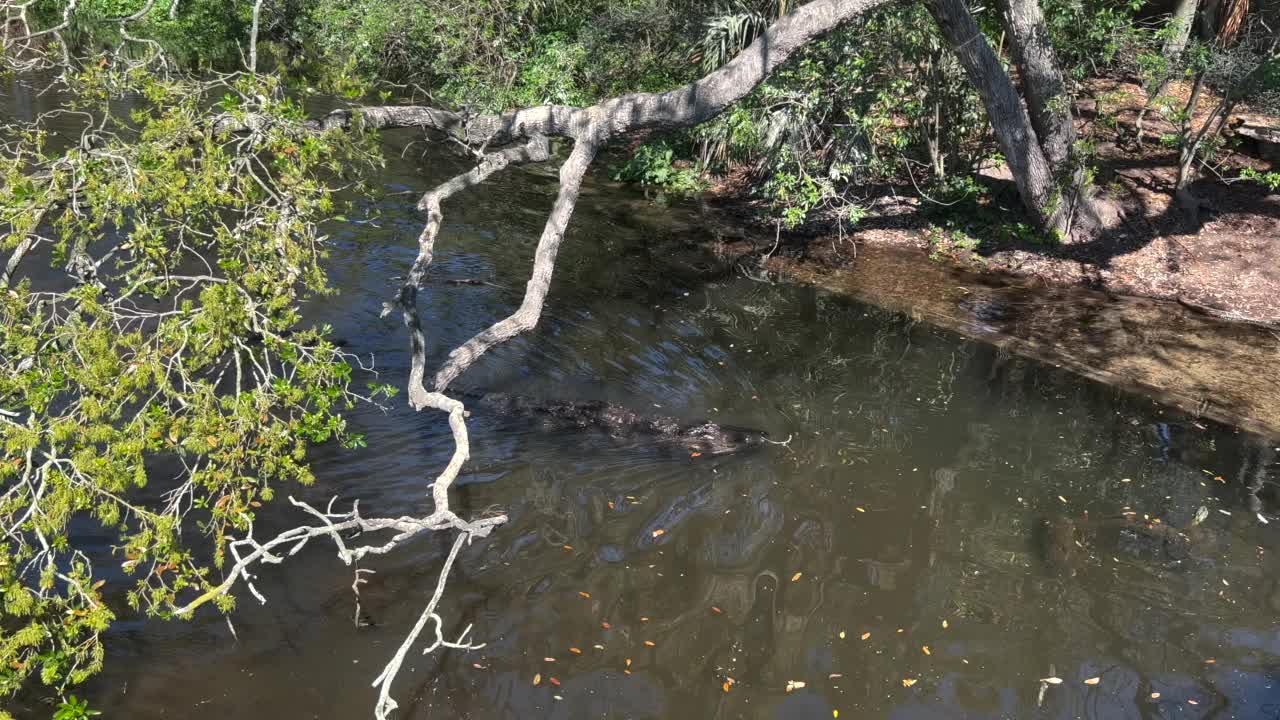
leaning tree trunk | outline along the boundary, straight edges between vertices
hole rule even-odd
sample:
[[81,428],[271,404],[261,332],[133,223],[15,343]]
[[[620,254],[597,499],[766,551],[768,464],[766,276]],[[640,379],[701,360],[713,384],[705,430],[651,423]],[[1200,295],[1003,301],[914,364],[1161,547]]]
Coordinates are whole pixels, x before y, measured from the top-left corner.
[[1056,186],[1053,169],[1040,144],[1039,138],[1021,98],[990,45],[962,0],[930,0],[929,7],[947,41],[982,99],[998,143],[1005,157],[1025,207],[1046,231],[1065,235],[1069,228],[1069,217]]
[[1062,192],[1067,224],[1063,235],[1089,236],[1103,225],[1100,203],[1089,185],[1086,170],[1076,162],[1074,143],[1076,136],[1072,112],[1073,104],[1056,53],[1053,48],[1038,0],[999,0],[1003,23],[1008,32],[1030,113],[1030,118],[1047,161]]
[[1054,170],[1059,172],[1066,167],[1075,137],[1071,111],[1071,100],[1037,0],[998,0],[1004,26],[1008,32],[1015,60],[1017,64],[1032,123],[1047,161]]
[[1137,118],[1136,125],[1138,141],[1141,142],[1144,132],[1144,124],[1145,116],[1156,99],[1164,93],[1173,75],[1173,69],[1179,61],[1188,44],[1192,27],[1201,0],[1179,0],[1168,26],[1168,33],[1162,50],[1163,66],[1160,72],[1148,87],[1147,99]]

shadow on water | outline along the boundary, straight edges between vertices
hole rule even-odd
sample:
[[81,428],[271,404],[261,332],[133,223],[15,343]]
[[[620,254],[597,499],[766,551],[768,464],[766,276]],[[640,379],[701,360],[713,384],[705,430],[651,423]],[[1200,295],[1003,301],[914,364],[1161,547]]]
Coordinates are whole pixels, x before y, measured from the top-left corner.
[[[467,386],[576,400],[605,400],[657,413],[761,428],[790,444],[714,459],[688,457],[597,433],[550,431],[477,411],[469,422],[474,456],[455,494],[462,513],[502,508],[512,522],[465,552],[441,609],[452,630],[471,622],[485,649],[411,658],[394,689],[404,718],[821,718],[840,717],[932,718],[1265,718],[1280,711],[1279,469],[1275,443],[1211,423],[891,311],[809,287],[769,285],[720,272],[683,239],[696,236],[696,217],[688,208],[655,206],[597,179],[576,213],[543,321],[535,332],[496,350],[462,380]],[[211,612],[189,623],[131,622],[112,632],[107,670],[83,693],[112,718],[351,718],[371,715],[374,679],[427,600],[449,539],[435,536],[379,561],[362,595],[365,624],[354,623],[350,573],[322,545],[259,573],[265,607],[244,593],[234,620],[238,638]],[[476,278],[486,285],[431,284],[421,299],[437,357],[516,305],[554,184],[547,175],[513,172],[449,205],[434,278]],[[418,222],[404,196],[391,195],[334,229],[333,279],[342,296],[316,311],[355,352],[375,356],[383,381],[403,385],[407,363],[402,327],[378,317],[381,303],[413,257]],[[315,450],[316,488],[288,490],[315,500],[359,497],[367,514],[420,511],[427,501],[425,484],[453,450],[444,421],[399,407],[386,415],[363,408],[351,420],[371,444],[364,451]],[[1187,529],[1202,506],[1209,512],[1184,554],[1153,553],[1140,532],[1087,532],[1093,522],[1127,510]],[[391,166],[390,189],[415,193],[457,167],[440,154]],[[1043,537],[1046,522],[1073,532],[1065,556]],[[282,506],[261,521],[281,528],[300,520]],[[1042,691],[1039,679],[1053,674],[1065,681]]]

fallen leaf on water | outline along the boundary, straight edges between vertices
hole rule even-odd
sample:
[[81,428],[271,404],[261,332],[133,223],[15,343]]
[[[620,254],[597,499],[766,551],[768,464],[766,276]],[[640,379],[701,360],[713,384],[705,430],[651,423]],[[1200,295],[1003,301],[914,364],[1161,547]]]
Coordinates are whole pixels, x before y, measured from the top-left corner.
[[665,534],[665,529],[657,529],[652,532],[652,536],[656,538],[661,536]]
[[797,582],[802,576],[802,572],[797,572],[792,576],[791,581],[793,582]]
[[842,673],[833,673],[829,674],[828,679],[838,679],[842,678]]
[[551,663],[556,662],[556,658],[552,657],[544,657],[544,662],[547,662]]
[[1048,678],[1041,678],[1041,682],[1049,684],[1056,685],[1060,684],[1064,681],[1060,678],[1056,677],[1050,677]]
[[539,673],[534,675],[533,681],[533,685],[536,686],[541,683],[542,677]]
[[722,614],[723,611],[720,608],[716,606],[711,606],[711,611],[716,614]]
[[1188,699],[1187,702],[1191,705],[1198,705],[1199,703],[1197,700],[1193,699]]
[[563,547],[564,550],[569,551],[573,551],[574,549],[572,545],[566,544]]
[[616,508],[614,501],[609,501],[608,503],[608,507],[612,510]]
[[607,622],[601,622],[601,627],[606,630],[607,630],[611,629],[611,625]]
[[560,682],[556,677],[552,677],[548,679],[550,683],[555,686],[558,687],[562,684]]
[[912,678],[905,678],[901,681],[904,687],[910,687],[916,684],[919,680]]
[[593,645],[594,648],[600,650],[604,650],[605,648],[606,647],[602,644],[598,644],[598,643]]
[[583,599],[588,599],[591,597],[589,593],[585,591],[579,591],[578,593],[580,597],[585,598]]
[[731,683],[727,681],[722,684],[722,686],[723,692],[727,693],[730,691]]
[[631,675],[632,674],[631,670],[627,669],[624,669],[624,674],[629,675]]
[[860,506],[855,507],[855,508],[857,512],[864,513],[866,512],[865,508],[864,508]]
[[806,687],[806,682],[802,681],[791,680],[787,682],[785,690],[789,693],[796,689],[801,689]]
[[1083,681],[1087,685],[1097,685],[1100,681],[1100,677],[1092,677]]
[[847,636],[846,635],[845,631],[841,630],[838,635],[839,639],[843,639]]
[[1066,503],[1069,501],[1063,496],[1059,495],[1058,498],[1061,502]]
[[481,670],[487,669],[488,668],[480,663],[473,663],[473,667],[476,669]]
[[576,647],[570,647],[569,650],[572,653],[577,655],[581,655],[582,654],[582,650]]
[[948,621],[944,619],[941,624],[943,629],[947,629],[949,626]]
[[656,647],[656,643],[650,640],[645,640],[643,644],[648,647]]
[[563,700],[563,697],[559,695],[553,695],[553,699],[557,700],[558,701]]
[[647,616],[642,616],[640,619],[641,622],[647,622],[651,619]]
[[839,711],[833,708],[832,713],[833,718],[838,718],[839,716]]
[[869,632],[865,632],[861,635],[861,639],[865,641],[871,637],[871,633]]
[[1215,664],[1216,660],[1214,658],[1210,658],[1205,660],[1205,664]]
[[1157,699],[1161,697],[1161,693],[1157,692],[1152,692],[1150,696],[1152,700],[1153,699]]
[[690,453],[690,457],[699,457],[703,454],[700,452],[696,452],[696,451]]

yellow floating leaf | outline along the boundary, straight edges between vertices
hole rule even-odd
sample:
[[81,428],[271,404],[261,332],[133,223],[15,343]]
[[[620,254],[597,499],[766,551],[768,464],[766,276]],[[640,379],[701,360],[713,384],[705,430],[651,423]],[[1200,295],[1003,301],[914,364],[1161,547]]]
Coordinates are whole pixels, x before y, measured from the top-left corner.
[[536,686],[540,684],[543,678],[540,673],[534,676],[532,685]]
[[648,647],[656,647],[656,643],[650,640],[645,640],[643,644]]
[[661,536],[665,534],[665,529],[657,529],[652,532],[652,536],[656,538]]
[[569,650],[572,653],[577,655],[581,655],[582,654],[582,650],[576,647],[570,647]]
[[861,639],[865,641],[871,637],[871,633],[869,632],[865,632],[861,635]]
[[1059,495],[1058,498],[1061,502],[1066,503],[1069,501],[1063,496]]
[[796,582],[801,579],[802,575],[802,572],[797,572],[792,576],[791,580],[792,582]]
[[865,508],[859,506],[854,508],[857,512],[864,513],[866,512]]
[[1152,700],[1153,699],[1158,699],[1161,697],[1161,693],[1157,692],[1152,692],[1150,696]]
[[625,666],[629,668],[630,667],[632,663],[632,659],[630,658],[626,658],[625,661]]
[[722,685],[723,692],[728,693],[730,690],[731,685],[730,683],[726,681]]
[[941,624],[943,629],[947,629],[949,626],[948,621],[944,619]]
[[838,634],[838,638],[843,639],[847,636],[846,635],[845,631],[841,630]]
[[589,599],[591,597],[589,593],[585,591],[579,591],[579,596],[585,599]]
[[901,681],[904,687],[910,687],[916,684],[919,680],[912,678],[905,678]]

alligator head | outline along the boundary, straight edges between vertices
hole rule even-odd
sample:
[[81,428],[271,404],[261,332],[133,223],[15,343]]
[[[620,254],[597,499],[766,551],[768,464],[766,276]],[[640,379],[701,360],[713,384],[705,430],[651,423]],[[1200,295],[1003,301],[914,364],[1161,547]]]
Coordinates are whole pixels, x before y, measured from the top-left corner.
[[720,425],[710,422],[682,427],[673,439],[692,453],[698,453],[702,455],[724,455],[763,445],[768,437],[767,432],[747,428]]

